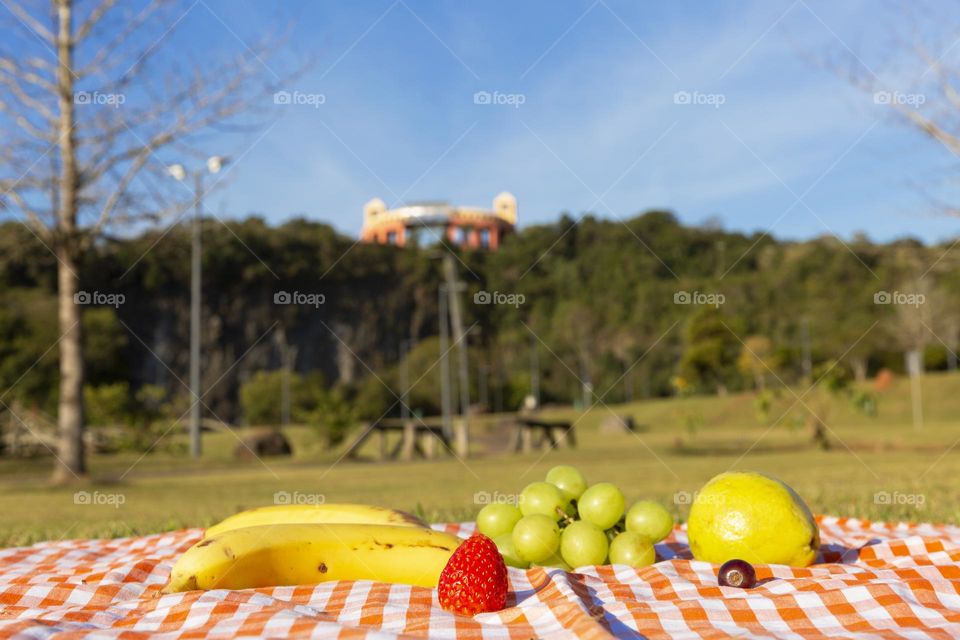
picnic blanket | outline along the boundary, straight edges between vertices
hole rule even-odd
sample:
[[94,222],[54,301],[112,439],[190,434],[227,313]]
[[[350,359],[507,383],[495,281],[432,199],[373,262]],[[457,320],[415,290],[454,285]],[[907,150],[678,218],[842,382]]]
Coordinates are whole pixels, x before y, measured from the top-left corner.
[[[187,530],[136,538],[64,541],[0,550],[0,636],[31,638],[87,638],[360,637],[369,638],[434,637],[438,638],[631,637],[721,638],[726,637],[854,637],[941,638],[960,637],[960,528],[949,525],[873,523],[861,520],[820,517],[823,546],[818,563],[805,570],[773,565],[756,567],[761,584],[750,591],[717,587],[715,565],[691,560],[682,526],[658,547],[658,563],[636,570],[623,566],[590,567],[571,573],[556,569],[509,570],[511,587],[506,610],[468,618],[453,615],[440,609],[435,589],[359,581],[343,581],[314,586],[159,594],[178,555],[201,538],[202,530]],[[472,532],[473,524],[446,524],[434,528],[465,536]]]

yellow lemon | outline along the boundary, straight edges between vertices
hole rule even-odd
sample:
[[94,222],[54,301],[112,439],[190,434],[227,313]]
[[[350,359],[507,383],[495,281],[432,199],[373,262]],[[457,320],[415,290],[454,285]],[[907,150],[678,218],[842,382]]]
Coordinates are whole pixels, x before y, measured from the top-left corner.
[[758,473],[728,472],[716,476],[703,487],[691,505],[688,522],[688,535],[691,552],[696,559],[719,564],[735,558],[762,564],[782,564],[800,567],[808,566],[814,561],[820,543],[818,527],[808,507],[793,489],[781,481]]

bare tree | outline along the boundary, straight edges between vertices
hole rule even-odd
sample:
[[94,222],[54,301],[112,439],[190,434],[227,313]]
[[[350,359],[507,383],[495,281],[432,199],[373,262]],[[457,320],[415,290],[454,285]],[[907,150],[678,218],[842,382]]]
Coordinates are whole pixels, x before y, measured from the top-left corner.
[[[886,29],[882,36],[886,41],[875,50],[884,52],[867,64],[865,55],[858,55],[844,45],[842,52],[819,61],[839,77],[871,97],[873,102],[886,108],[901,122],[935,142],[955,157],[960,158],[960,46],[960,31],[957,27],[959,15],[955,3],[897,3],[891,17],[896,26]],[[953,349],[960,324],[955,309],[941,301],[946,291],[936,291],[932,281],[939,274],[956,269],[956,260],[949,255],[952,245],[931,263],[927,255],[918,264],[916,256],[907,256],[912,262],[913,276],[904,284],[907,298],[921,303],[898,304],[892,324],[894,340],[903,348],[911,386],[914,426],[922,425],[922,404],[920,400],[920,380],[923,369],[923,353],[927,345],[937,340],[947,348],[951,369],[954,365]],[[960,205],[936,195],[940,183],[920,185],[921,191],[938,213],[960,216]],[[946,182],[955,182],[955,176],[947,174]]]
[[24,223],[58,259],[59,367],[58,448],[54,479],[65,482],[85,475],[83,386],[84,382],[83,338],[80,307],[74,302],[81,285],[78,274],[81,260],[100,234],[140,221],[157,220],[158,213],[179,211],[188,205],[164,195],[172,183],[165,174],[164,153],[199,154],[204,135],[223,127],[240,126],[235,117],[266,105],[283,80],[264,63],[273,47],[241,45],[239,53],[216,60],[207,53],[177,63],[188,55],[167,46],[190,6],[171,0],[145,0],[141,2],[54,0],[6,0],[0,10],[10,12],[0,47],[0,125],[5,137],[0,152],[0,208]]
[[[894,5],[895,9],[887,17],[895,25],[871,34],[867,40],[876,44],[873,55],[854,51],[844,45],[816,58],[816,62],[855,88],[863,91],[873,103],[887,109],[896,119],[936,142],[955,156],[960,157],[960,49],[957,45],[960,31],[956,26],[960,17],[957,7],[950,3],[907,3]],[[936,187],[924,184],[921,189],[939,212],[960,216],[960,205],[944,202],[934,195]]]

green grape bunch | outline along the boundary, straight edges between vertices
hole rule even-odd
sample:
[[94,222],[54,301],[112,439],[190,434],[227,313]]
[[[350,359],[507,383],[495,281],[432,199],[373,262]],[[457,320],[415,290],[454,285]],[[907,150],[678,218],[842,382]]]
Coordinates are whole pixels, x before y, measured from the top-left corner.
[[607,481],[590,485],[583,474],[573,466],[559,465],[549,469],[544,481],[529,483],[519,494],[516,504],[494,503],[483,506],[476,519],[478,531],[494,540],[507,565],[522,569],[533,567],[557,568],[569,571],[579,567],[609,564],[625,565],[637,569],[653,564],[656,560],[655,544],[664,540],[673,531],[674,519],[667,509],[655,501],[641,500],[628,506],[624,494],[619,487]]

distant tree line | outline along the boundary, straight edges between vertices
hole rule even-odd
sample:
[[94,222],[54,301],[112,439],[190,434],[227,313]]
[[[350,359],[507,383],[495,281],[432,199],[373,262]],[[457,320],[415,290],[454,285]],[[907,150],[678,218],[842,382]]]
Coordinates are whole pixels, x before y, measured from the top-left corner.
[[[906,353],[919,353],[925,369],[955,368],[960,323],[960,272],[949,243],[929,246],[910,239],[879,245],[861,235],[847,242],[828,236],[801,242],[783,242],[764,234],[737,234],[712,226],[684,226],[670,213],[655,210],[621,222],[587,217],[528,227],[508,239],[497,253],[457,252],[468,345],[472,402],[491,410],[516,410],[530,391],[535,367],[542,403],[607,403],[680,393],[721,393],[809,381],[820,364],[833,361],[861,380],[883,368],[903,373]],[[399,248],[360,244],[322,223],[298,219],[273,227],[255,217],[223,223],[207,220],[204,227],[203,386],[206,417],[233,423],[322,420],[324,412],[361,419],[400,414],[404,383],[411,410],[426,414],[439,412],[438,288],[442,282],[441,247]],[[188,406],[189,228],[177,227],[100,241],[79,266],[86,357],[86,398],[92,424],[141,423],[143,416],[177,419]],[[0,390],[7,405],[55,415],[58,389],[55,258],[22,224],[0,224]],[[288,416],[269,406],[281,379],[261,373],[287,370]]]

